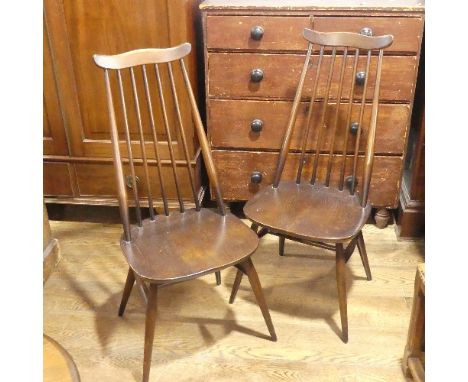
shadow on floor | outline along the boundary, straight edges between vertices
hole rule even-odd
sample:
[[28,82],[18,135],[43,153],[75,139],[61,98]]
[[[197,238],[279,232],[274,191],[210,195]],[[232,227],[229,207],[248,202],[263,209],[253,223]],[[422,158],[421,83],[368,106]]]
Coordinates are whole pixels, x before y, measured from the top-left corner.
[[[271,340],[265,325],[265,332],[260,332],[239,324],[236,319],[235,310],[220,294],[215,284],[215,278],[214,273],[212,282],[208,279],[196,279],[162,288],[158,296],[158,315],[155,332],[153,362],[161,364],[192,355],[197,352],[203,351],[212,346],[232,332],[239,332],[249,336],[254,336],[264,340]],[[134,346],[141,346],[141,368],[131,371],[136,381],[141,380],[142,376],[145,311],[145,305],[137,287],[133,288],[124,317],[119,317],[117,313],[121,297],[121,292],[114,293],[109,287],[108,282],[99,281],[99,275],[90,271],[86,274],[86,278],[96,277],[92,289],[96,293],[91,293],[88,287],[71,275],[63,266],[60,271],[60,277],[78,300],[87,309],[95,312],[94,323],[100,347],[101,356],[110,356],[109,344],[117,342],[123,330],[136,338]],[[121,263],[115,264],[117,257],[111,255],[108,259],[108,266],[104,273],[107,273],[106,278],[113,277],[110,273],[113,268]],[[198,330],[201,336],[193,336],[194,328]],[[165,348],[164,354],[156,350],[162,346]],[[175,329],[179,340],[173,338]],[[189,335],[191,339],[189,343],[185,340]],[[122,281],[122,290],[125,281],[123,277]],[[107,295],[103,302],[102,295]],[[170,345],[170,351],[166,350]]]
[[[284,256],[275,258],[272,262],[280,267],[280,262],[287,262],[291,258],[302,258],[304,267],[311,266],[311,276],[297,281],[283,283],[276,279],[274,285],[263,288],[267,303],[270,310],[297,317],[309,318],[312,320],[323,319],[338,336],[342,339],[341,324],[338,317],[338,324],[333,317],[339,310],[336,276],[335,255],[329,250],[306,247],[311,249],[311,255],[303,254],[304,250],[298,251],[296,245],[304,246],[294,243],[290,248],[286,247]],[[254,296],[251,292],[247,277],[244,276],[236,299],[241,298],[255,304]],[[355,275],[350,267],[346,267],[346,277],[347,293],[349,293],[355,281],[367,281],[367,277]],[[267,252],[275,256],[278,250],[278,242],[272,242],[261,245],[260,252]],[[235,270],[232,270],[229,279],[234,280]],[[313,268],[317,261],[321,261],[320,267]],[[359,256],[357,248],[352,256]],[[227,285],[232,289],[232,283]],[[261,281],[261,272],[258,273]]]

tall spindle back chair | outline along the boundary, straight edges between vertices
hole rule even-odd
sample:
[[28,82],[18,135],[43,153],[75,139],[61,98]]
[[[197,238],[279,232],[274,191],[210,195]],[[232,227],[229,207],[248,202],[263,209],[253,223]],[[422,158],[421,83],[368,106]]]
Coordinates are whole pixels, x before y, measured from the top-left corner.
[[[185,43],[175,47],[164,49],[142,49],[111,56],[94,55],[95,64],[104,69],[104,74],[116,179],[123,232],[120,244],[129,266],[127,278],[118,314],[122,316],[135,281],[147,304],[143,372],[143,382],[148,381],[153,343],[158,287],[195,278],[213,272],[219,275],[220,270],[229,266],[236,266],[238,270],[247,275],[273,340],[277,339],[255,268],[250,258],[258,245],[258,238],[253,231],[225,209],[216,172],[205,133],[183,59],[191,52],[191,44]],[[190,168],[189,145],[184,131],[186,122],[194,124],[207,172],[217,201],[218,211],[201,208],[195,189],[194,178]],[[162,175],[160,145],[158,134],[161,130],[166,134],[168,143],[167,150],[178,200],[178,211],[170,211],[168,206],[167,187]],[[178,165],[186,166],[196,208],[187,209],[180,191],[181,174]],[[130,169],[132,192],[131,204],[135,206],[136,225],[130,223],[129,208],[130,202],[127,198],[121,152],[126,149],[125,161]],[[144,178],[141,183],[145,185],[150,218],[143,219],[141,209],[142,204],[141,191],[135,169],[135,163],[142,165]],[[152,191],[154,177],[158,180],[163,204],[162,214],[156,213]],[[174,132],[179,135],[183,160],[178,158],[172,144]],[[181,100],[185,97],[190,105],[189,118],[184,113]],[[139,151],[135,150],[130,131],[137,132]],[[174,126],[170,126],[169,111],[175,110]],[[123,143],[119,140],[118,120],[123,130]],[[156,167],[148,165],[150,156],[156,161]],[[163,129],[156,125],[157,116],[163,124]],[[129,108],[134,107],[133,118],[130,118]],[[117,108],[115,98],[120,99]],[[122,112],[119,117],[115,110]],[[169,110],[169,104],[175,109]]]
[[[268,232],[279,236],[281,256],[284,252],[285,238],[336,251],[336,270],[343,342],[348,342],[348,333],[345,276],[345,264],[357,245],[369,281],[371,277],[362,231],[371,211],[369,200],[379,101],[379,91],[382,72],[383,50],[392,44],[393,36],[388,35],[375,37],[355,33],[339,32],[322,33],[305,28],[303,34],[308,43],[308,48],[278,159],[273,185],[260,191],[245,205],[244,211],[256,230],[261,226],[260,236]],[[299,149],[289,159],[298,166],[293,181],[282,180],[293,134],[303,138]],[[305,98],[309,98],[307,119],[299,131],[295,131],[299,104]],[[232,293],[231,301],[233,301],[242,276],[238,274]],[[304,94],[305,81],[312,81],[311,94]],[[369,120],[364,119],[365,109],[371,107]],[[362,156],[361,143],[365,143],[365,152]],[[366,131],[366,143],[361,141]]]

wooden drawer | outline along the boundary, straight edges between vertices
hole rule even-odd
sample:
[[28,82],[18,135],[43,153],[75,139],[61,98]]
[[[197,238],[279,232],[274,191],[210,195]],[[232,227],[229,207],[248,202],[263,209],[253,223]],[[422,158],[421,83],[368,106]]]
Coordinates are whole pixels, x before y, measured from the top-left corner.
[[[390,34],[394,36],[394,43],[385,52],[407,52],[416,53],[419,49],[423,23],[422,18],[410,17],[335,17],[319,16],[315,17],[299,16],[264,16],[260,15],[244,16],[224,16],[212,15],[206,17],[206,44],[208,49],[245,50],[307,50],[306,40],[302,36],[303,28],[309,28],[326,32],[332,31],[359,32],[365,27],[370,27],[375,35]],[[263,37],[258,41],[251,38],[251,29],[255,26],[261,26],[264,30]]]
[[[77,181],[79,189],[79,193],[81,197],[95,196],[106,197],[117,197],[117,191],[114,168],[112,163],[106,164],[98,164],[80,163],[75,165]],[[177,166],[177,174],[183,198],[188,200],[193,199],[189,180],[187,170],[185,166]],[[162,169],[165,189],[168,198],[173,200],[177,199],[174,179],[170,165],[164,165]],[[157,165],[149,165],[151,193],[154,199],[161,198],[161,191],[157,173]],[[140,196],[144,197],[148,196],[145,176],[143,166],[136,164],[135,169],[136,176],[139,178],[139,184],[138,191]],[[124,176],[130,176],[130,167],[124,164]],[[133,193],[131,189],[127,187],[127,196],[129,200],[133,200]],[[191,169],[193,173],[199,171],[199,161],[196,167]],[[194,177],[195,182],[199,182],[200,176],[196,174]],[[197,192],[201,184],[196,184]]]
[[[281,16],[259,16],[207,16],[206,21],[206,47],[209,49],[225,49],[230,50],[237,49],[244,50],[248,49],[269,50],[307,50],[307,45],[306,41],[302,36],[303,28],[311,28],[312,25],[309,17]],[[258,41],[251,39],[251,28],[255,26],[261,26],[264,30],[264,36]]]
[[[248,200],[261,188],[272,184],[279,154],[271,152],[250,152],[213,150],[213,156],[220,180],[221,190],[226,200]],[[396,208],[397,204],[397,197],[399,188],[402,165],[402,157],[394,157],[376,156],[375,159],[370,191],[370,200],[373,206]],[[300,154],[290,154],[287,159],[282,179],[294,180],[296,173]],[[339,174],[337,170],[342,161],[342,156],[337,156],[334,161],[334,170],[332,174],[332,184],[337,184]],[[252,171],[261,171],[263,178],[261,184],[253,184],[250,179]],[[320,169],[319,176],[323,180],[328,157],[322,154],[319,164]],[[312,159],[308,157],[305,166],[304,179],[310,179]],[[358,178],[361,174],[363,165],[363,159],[361,155],[358,165]],[[348,157],[346,174],[349,175],[352,164],[352,157]],[[358,188],[362,187],[358,183]]]
[[[246,97],[286,99],[294,98],[299,78],[304,62],[304,55],[286,54],[217,53],[211,53],[208,57],[208,93],[210,97],[231,98]],[[387,56],[383,61],[380,100],[395,101],[411,101],[413,97],[413,87],[417,65],[417,57],[409,56]],[[326,79],[330,64],[331,56],[325,56],[322,65],[321,77],[318,88],[318,96],[323,98],[326,88]],[[316,66],[314,65],[309,71],[304,87],[304,94],[311,95]],[[336,59],[333,83],[331,90],[331,98],[336,97],[339,72],[341,57]],[[264,73],[263,79],[257,83],[252,82],[250,78],[251,71],[256,68],[261,69]],[[376,57],[373,57],[370,70],[370,78],[371,84],[375,75]],[[349,59],[347,65],[346,78],[350,78],[352,74],[352,59]],[[350,89],[350,79],[343,87],[343,96],[348,96]],[[358,66],[358,71],[365,69],[366,58],[362,56]],[[355,86],[355,97],[359,98],[362,94],[362,86]],[[373,94],[373,85],[367,89],[367,98],[371,99]]]
[[[293,102],[284,101],[224,100],[210,99],[208,107],[209,113],[209,132],[212,147],[219,148],[280,149]],[[375,152],[379,154],[403,154],[410,109],[410,105],[381,104],[379,111]],[[296,129],[291,140],[291,149],[301,149],[301,144],[303,131],[301,127],[305,125],[309,103],[303,102],[300,106],[296,124]],[[346,123],[349,103],[341,104],[338,116],[338,126],[340,134],[336,137],[335,146],[336,151],[342,151],[345,132],[344,127]],[[335,117],[336,104],[329,104],[326,121],[327,131],[325,146],[328,150]],[[366,104],[363,120],[363,128],[362,132],[360,150],[364,152],[371,109],[371,104]],[[323,101],[315,104],[316,113],[313,114],[312,126],[318,126],[322,113]],[[260,119],[263,123],[261,132],[252,132],[251,124],[254,119]],[[353,105],[351,122],[359,120],[360,103]],[[308,149],[315,149],[316,129],[310,133]],[[348,144],[349,152],[354,152],[355,135],[350,134]]]
[[352,17],[331,17],[314,17],[314,29],[323,32],[329,32],[338,31],[359,33],[363,27],[371,28],[374,36],[390,34],[394,36],[394,40],[392,45],[384,50],[386,53],[393,52],[412,53],[416,54],[419,51],[422,37],[423,27],[423,19],[412,17],[376,17],[372,16]]
[[49,162],[43,162],[43,190],[44,196],[73,196],[73,191],[71,183],[71,177],[70,173],[71,169],[69,163]]

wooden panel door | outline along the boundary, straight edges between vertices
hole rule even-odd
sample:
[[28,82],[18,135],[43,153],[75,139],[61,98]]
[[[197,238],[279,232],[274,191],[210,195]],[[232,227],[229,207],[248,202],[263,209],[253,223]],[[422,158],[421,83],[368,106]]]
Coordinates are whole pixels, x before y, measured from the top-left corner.
[[62,116],[53,68],[53,61],[51,53],[49,41],[46,29],[46,25],[44,22],[43,35],[43,151],[44,155],[68,155],[68,148],[66,138],[64,122]]
[[[45,0],[45,14],[51,37],[51,47],[54,55],[63,110],[67,117],[70,146],[70,154],[75,157],[102,158],[111,157],[111,149],[104,83],[102,72],[93,62],[92,55],[96,53],[103,54],[114,54],[134,49],[153,47],[166,47],[188,41],[192,42],[195,35],[192,15],[196,10],[199,1],[177,0],[80,0]],[[162,121],[158,125],[162,151],[168,151]],[[195,60],[193,52],[188,62],[194,86]],[[137,138],[137,127],[135,123],[129,127]],[[133,105],[129,104],[127,107],[132,120]],[[176,135],[174,134],[172,145],[177,146]],[[193,141],[191,151],[195,154],[195,146]],[[125,87],[130,89],[129,78]]]

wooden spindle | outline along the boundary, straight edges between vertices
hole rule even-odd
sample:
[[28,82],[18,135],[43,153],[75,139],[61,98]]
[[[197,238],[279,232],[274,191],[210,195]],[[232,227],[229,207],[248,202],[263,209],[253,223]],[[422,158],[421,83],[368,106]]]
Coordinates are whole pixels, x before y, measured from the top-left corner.
[[296,182],[298,185],[301,181],[302,172],[305,159],[305,153],[306,151],[308,138],[310,130],[311,120],[315,103],[316,97],[316,93],[318,88],[318,84],[320,72],[323,57],[324,49],[322,45],[320,51],[320,52],[317,64],[316,74],[313,86],[311,99],[309,104],[309,108],[306,123],[306,128],[303,140],[300,159],[296,178]]
[[123,173],[119,143],[115,112],[114,108],[109,76],[108,69],[104,70],[108,110],[111,127],[111,140],[113,148],[113,158],[115,169],[116,181],[118,190],[119,206],[124,232],[125,241],[131,241],[131,235],[129,217],[127,198]]
[[198,109],[198,107],[191,86],[188,74],[183,59],[179,59],[180,64],[187,92],[191,106],[192,114],[194,121],[196,130],[207,172],[214,191],[216,195],[218,205],[218,209],[221,215],[226,215],[226,210],[222,198],[217,173],[213,161],[208,141],[204,129]]
[[376,72],[376,79],[375,83],[370,124],[367,143],[366,154],[364,165],[363,188],[361,203],[362,207],[366,207],[370,187],[370,183],[373,165],[374,151],[375,139],[377,123],[379,96],[381,76],[381,72],[383,57],[383,49],[379,49],[379,54]]
[[293,103],[288,124],[281,148],[273,184],[273,188],[277,188],[282,174],[289,150],[290,145],[290,141],[293,133],[298,111],[298,107],[302,96],[302,92],[307,72],[312,51],[312,45],[313,44],[309,43],[306,57]]
[[137,183],[135,172],[133,157],[131,143],[130,133],[129,129],[128,116],[127,112],[125,99],[123,86],[123,82],[120,70],[117,70],[118,81],[119,85],[119,91],[122,109],[124,120],[124,128],[129,161],[132,180],[132,188],[134,197],[135,207],[135,211],[137,222],[140,227],[142,226],[142,221],[140,205]]
[[316,144],[316,149],[313,166],[313,170],[311,178],[311,184],[315,184],[318,168],[318,163],[322,141],[323,136],[323,132],[325,129],[325,121],[329,98],[332,79],[333,75],[334,65],[336,57],[336,47],[334,47],[332,51],[332,56],[330,65],[330,69],[327,81],[326,91],[324,101],[323,110],[320,123],[318,127],[318,134]]
[[130,67],[130,71],[134,102],[135,110],[137,118],[137,122],[139,134],[140,145],[145,177],[147,188],[148,196],[148,200],[150,219],[153,220],[155,219],[154,213],[154,209],[151,190],[149,173],[147,160],[145,143],[140,109],[139,100],[136,83],[133,67]]
[[344,184],[345,172],[346,168],[347,152],[349,132],[349,128],[351,120],[353,103],[354,101],[354,95],[355,81],[357,70],[358,63],[359,59],[359,49],[356,49],[354,60],[353,69],[351,78],[351,82],[349,100],[346,123],[344,127],[345,131],[344,137],[343,160],[340,173],[339,186],[339,190],[343,190]]
[[184,212],[185,209],[181,193],[176,169],[175,158],[173,149],[172,144],[172,140],[165,101],[163,91],[162,82],[159,69],[158,64],[154,64],[158,88],[158,91],[160,99],[164,122],[165,130],[167,137],[168,147],[171,160],[171,165],[173,172],[176,190],[179,202],[180,212]]
[[154,116],[151,98],[146,70],[146,66],[142,64],[142,70],[144,82],[146,99],[147,101],[150,119],[151,130],[152,132],[154,149],[157,163],[157,167],[158,177],[160,184],[161,191],[161,195],[163,202],[164,212],[167,217],[169,214],[168,204],[166,195],[162,173],[161,163],[161,159],[159,153],[158,145],[159,143],[158,139],[154,120]]
[[341,103],[342,89],[343,87],[344,75],[346,67],[347,53],[347,48],[345,47],[343,54],[342,60],[342,65],[340,75],[338,92],[337,97],[335,114],[334,118],[334,122],[331,139],[330,146],[329,157],[328,161],[326,177],[325,184],[327,187],[329,186],[332,168],[334,149],[337,128],[339,117],[339,111]]
[[365,75],[365,79],[360,108],[358,123],[358,128],[356,136],[355,149],[353,163],[353,171],[351,181],[351,194],[354,195],[356,186],[357,163],[359,155],[359,149],[360,139],[362,128],[362,123],[365,106],[366,100],[366,95],[368,80],[371,58],[371,50],[368,50],[366,65]]
[[187,169],[194,200],[197,212],[200,208],[200,204],[197,195],[194,181],[192,173],[190,166],[190,158],[188,150],[187,142],[184,129],[177,91],[174,78],[171,61],[168,64],[169,75],[171,86],[172,93],[174,100],[176,110],[176,114],[178,122],[177,126],[178,126],[183,146],[184,153],[187,164]]

